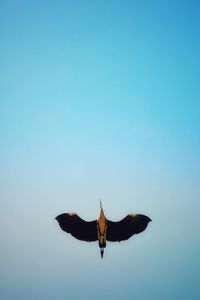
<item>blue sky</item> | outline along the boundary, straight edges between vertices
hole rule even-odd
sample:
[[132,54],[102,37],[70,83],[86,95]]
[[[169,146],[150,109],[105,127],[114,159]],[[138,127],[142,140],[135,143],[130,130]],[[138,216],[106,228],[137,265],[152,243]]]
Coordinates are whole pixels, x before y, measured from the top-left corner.
[[[199,234],[200,158],[200,101],[199,76],[200,62],[199,58],[200,48],[199,30],[200,24],[200,6],[198,1],[32,1],[0,1],[1,58],[0,79],[0,122],[1,144],[0,150],[1,204],[0,232],[1,236],[1,256],[0,288],[2,300],[44,299],[103,299],[196,300],[200,293],[198,278],[200,263],[199,251],[200,241]],[[145,232],[123,243],[107,244],[104,261],[100,260],[98,245],[79,242],[62,232],[54,221],[55,215],[67,211],[75,211],[88,221],[97,217],[99,206],[101,197],[107,218],[118,220],[130,212],[147,213],[153,221]]]

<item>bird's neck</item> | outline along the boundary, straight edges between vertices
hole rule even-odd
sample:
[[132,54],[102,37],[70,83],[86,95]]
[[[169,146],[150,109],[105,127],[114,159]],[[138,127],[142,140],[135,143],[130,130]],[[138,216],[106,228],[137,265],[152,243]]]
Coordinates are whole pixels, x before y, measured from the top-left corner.
[[100,211],[99,218],[104,219],[105,219],[105,217],[103,208],[101,208]]

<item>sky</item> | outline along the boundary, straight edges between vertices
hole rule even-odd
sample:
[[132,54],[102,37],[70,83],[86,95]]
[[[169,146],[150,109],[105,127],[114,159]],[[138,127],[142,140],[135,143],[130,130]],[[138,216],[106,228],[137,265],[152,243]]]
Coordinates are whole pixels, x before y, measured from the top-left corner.
[[[199,278],[200,260],[199,210],[200,186],[200,88],[199,81],[200,59],[200,6],[199,1],[177,0],[162,1],[154,0],[113,1],[95,0],[54,1],[36,0],[0,0],[0,7],[0,154],[0,266],[0,291],[2,300],[62,300],[66,299],[85,300],[91,299],[178,300],[197,300],[200,296]],[[99,200],[101,198],[106,216],[112,220],[120,220],[129,213],[146,213],[152,220],[145,232],[121,243],[108,243],[103,260],[101,260],[97,243],[81,242],[61,231],[54,219],[59,213],[75,211],[85,220],[95,220],[99,211]]]

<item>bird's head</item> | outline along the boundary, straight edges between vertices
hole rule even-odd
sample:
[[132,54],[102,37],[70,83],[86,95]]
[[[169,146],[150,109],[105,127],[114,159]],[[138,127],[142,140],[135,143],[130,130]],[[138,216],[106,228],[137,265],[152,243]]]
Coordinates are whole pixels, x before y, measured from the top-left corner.
[[101,199],[100,202],[100,216],[103,216],[104,218],[104,210],[103,209]]

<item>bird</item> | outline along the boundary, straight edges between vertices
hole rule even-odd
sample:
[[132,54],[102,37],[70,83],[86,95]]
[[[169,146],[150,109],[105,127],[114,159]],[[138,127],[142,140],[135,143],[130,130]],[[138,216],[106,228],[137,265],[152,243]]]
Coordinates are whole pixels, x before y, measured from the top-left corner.
[[62,230],[70,234],[77,239],[84,241],[91,242],[98,241],[101,256],[102,260],[104,255],[104,250],[106,247],[106,241],[113,242],[120,242],[129,239],[132,235],[141,233],[148,227],[148,223],[152,221],[148,216],[141,214],[128,214],[126,217],[119,221],[115,222],[109,220],[105,217],[104,210],[102,206],[102,202],[100,200],[100,211],[98,216],[96,220],[90,221],[86,221],[81,218],[74,212],[68,213],[63,213],[59,215],[55,218],[59,225]]

